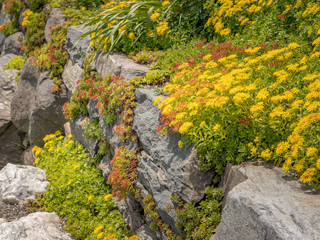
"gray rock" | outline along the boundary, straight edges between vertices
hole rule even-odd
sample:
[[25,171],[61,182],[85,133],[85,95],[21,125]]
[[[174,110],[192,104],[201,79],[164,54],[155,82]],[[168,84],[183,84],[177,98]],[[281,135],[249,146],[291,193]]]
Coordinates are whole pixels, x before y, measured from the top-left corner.
[[4,42],[6,37],[1,31],[0,34],[0,54],[1,54],[3,47]]
[[66,44],[66,48],[70,56],[70,59],[75,63],[79,64],[79,66],[83,67],[84,59],[86,53],[92,51],[92,49],[89,44],[90,44],[91,39],[89,35],[85,37],[79,41],[78,37],[79,37],[91,29],[87,28],[89,27],[83,28],[85,27],[81,25],[79,26],[71,26],[68,30]]
[[96,106],[98,102],[97,100],[91,99],[90,99],[88,103],[87,108],[89,114],[89,118],[92,119],[99,119],[100,115],[99,113],[99,109],[97,108],[96,107]]
[[6,54],[13,53],[11,54],[21,55],[21,43],[23,40],[23,36],[22,32],[17,32],[5,38],[2,49],[2,54]]
[[31,111],[30,115],[30,119],[28,133],[29,140],[34,144],[39,146],[43,145],[43,138],[48,134],[53,133],[58,130],[63,131],[63,126],[66,121],[64,116],[62,107],[65,102],[67,102],[67,94],[66,89],[64,85],[60,86],[61,90],[57,93],[52,93],[52,87],[55,86],[54,82],[49,77],[49,72],[42,72],[38,79],[38,84],[34,100],[34,104]]
[[38,79],[40,75],[40,71],[33,65],[30,57],[27,61],[22,70],[17,90],[15,92],[11,102],[11,117],[14,124],[20,131],[24,132],[28,132],[29,128],[29,117],[34,104],[34,101]]
[[118,53],[113,53],[108,56],[108,54],[104,52],[98,52],[94,57],[91,65],[92,69],[96,70],[103,76],[101,77],[105,77],[109,74],[124,77],[127,81],[135,77],[144,77],[149,70],[147,66],[135,63],[133,60],[129,59],[126,55]]
[[224,189],[226,190],[225,205],[222,214],[222,220],[218,227],[216,234],[211,238],[215,240],[239,240],[254,239],[258,240],[267,239],[291,240],[306,239],[320,239],[320,197],[319,193],[312,190],[312,188],[300,183],[295,179],[286,174],[279,168],[267,165],[257,166],[250,164],[229,167],[225,174],[225,180]]
[[0,200],[1,201],[17,204],[17,203],[21,204],[25,203],[29,199],[35,199],[34,193],[42,193],[46,191],[46,188],[49,183],[46,179],[45,171],[41,169],[30,166],[19,165],[15,165],[8,163],[7,166],[0,171]]
[[3,218],[0,218],[0,225],[3,223],[7,222],[7,220]]
[[55,213],[41,212],[37,212],[28,215],[17,220],[10,222],[2,223],[0,226],[0,240],[46,240],[72,240],[70,234],[66,233],[61,230],[61,226],[59,217]]
[[3,68],[4,67],[14,58],[18,55],[12,54],[7,54],[0,57],[0,72],[3,71],[4,71]]
[[26,31],[26,27],[21,25],[23,24],[22,23],[25,17],[24,15],[23,17],[23,13],[29,10],[28,8],[24,8],[26,9],[22,9],[19,15],[19,24],[22,32],[24,35]]
[[33,166],[34,160],[35,162],[35,157],[33,155],[32,150],[34,146],[32,146],[30,147],[24,151],[21,157],[21,159],[22,163],[26,165]]
[[100,163],[99,162],[98,169],[102,171],[102,173],[103,177],[107,180],[112,170],[112,167],[110,163],[111,159],[110,160],[108,156],[104,156]]
[[133,150],[137,149],[138,147],[137,143],[126,141],[124,142],[120,141],[120,139],[118,135],[114,133],[115,128],[119,125],[121,124],[120,118],[117,119],[115,123],[109,124],[105,123],[104,118],[105,120],[104,116],[100,116],[99,121],[99,127],[102,133],[108,142],[114,150],[116,153],[117,149],[121,146],[124,146],[126,149]]
[[87,140],[86,138],[85,129],[83,126],[84,123],[85,125],[85,117],[80,117],[70,122],[70,126],[71,132],[72,135],[74,140],[79,142],[88,150],[91,155],[91,156],[95,156],[96,152],[97,152],[98,148],[99,141],[97,140],[94,141],[89,139]]
[[154,163],[163,172],[162,177],[162,181],[166,183],[169,191],[173,194],[178,194],[181,198],[187,202],[197,202],[203,199],[205,187],[211,183],[213,174],[210,172],[204,172],[200,171],[198,157],[193,147],[183,147],[181,150],[178,145],[178,142],[181,138],[180,134],[173,134],[161,135],[156,132],[157,127],[161,124],[160,119],[160,114],[159,110],[153,103],[156,96],[154,94],[152,89],[137,89],[136,91],[137,105],[134,111],[135,117],[133,127],[137,134],[140,140],[144,150],[151,158],[150,162]]
[[56,8],[53,8],[50,13],[49,17],[46,23],[45,30],[45,38],[48,43],[49,43],[50,39],[51,31],[52,33],[51,28],[56,25],[61,25],[64,23],[65,23],[63,14],[61,10]]
[[58,130],[63,131],[63,126],[66,121],[63,112],[62,107],[65,102],[67,102],[67,95],[65,86],[62,83],[61,90],[57,93],[53,93],[52,88],[55,84],[49,77],[49,71],[42,72],[39,70],[28,60],[24,66],[21,74],[17,90],[14,94],[11,104],[11,117],[14,124],[19,130],[28,134],[29,140],[34,144],[40,146],[44,144],[42,140],[45,135],[53,133]]
[[125,221],[128,225],[131,231],[134,232],[142,226],[145,222],[143,216],[143,209],[139,203],[135,200],[134,196],[130,195],[127,195],[127,197],[121,200],[117,198],[113,198],[114,201],[123,217]]
[[135,232],[136,235],[139,236],[139,239],[144,240],[154,240],[158,239],[151,229],[149,228],[147,224],[142,225],[139,229],[138,228]]
[[77,84],[77,82],[81,77],[82,72],[83,74],[83,69],[76,63],[74,63],[70,60],[68,60],[66,64],[62,75],[63,81],[71,95],[75,92]]
[[69,134],[71,134],[70,122],[66,122],[64,125],[64,134],[65,136],[69,136]]

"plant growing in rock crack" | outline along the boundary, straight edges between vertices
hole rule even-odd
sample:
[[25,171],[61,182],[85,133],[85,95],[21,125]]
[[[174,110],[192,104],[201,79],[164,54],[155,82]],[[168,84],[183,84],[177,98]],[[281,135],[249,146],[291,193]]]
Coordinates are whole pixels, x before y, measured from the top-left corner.
[[140,156],[136,151],[132,151],[128,150],[123,146],[118,148],[118,149],[110,163],[112,166],[112,171],[109,176],[107,183],[112,187],[112,191],[113,195],[119,198],[124,198],[128,194],[132,194],[137,193],[133,183],[137,180],[137,173],[138,159]]
[[219,223],[221,219],[220,211],[220,207],[222,203],[223,195],[223,191],[218,188],[211,187],[207,187],[205,191],[205,199],[200,202],[197,207],[194,203],[185,203],[176,195],[172,196],[172,200],[175,205],[175,207],[171,206],[167,207],[170,209],[172,207],[174,208],[178,219],[175,226],[183,232],[183,236],[187,239],[196,239],[194,240],[210,239],[214,234]]

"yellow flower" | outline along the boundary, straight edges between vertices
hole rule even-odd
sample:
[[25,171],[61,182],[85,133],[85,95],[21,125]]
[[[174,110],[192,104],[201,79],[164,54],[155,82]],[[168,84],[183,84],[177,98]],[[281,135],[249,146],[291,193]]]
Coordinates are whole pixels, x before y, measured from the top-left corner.
[[283,165],[283,166],[282,170],[288,173],[291,168],[292,163],[292,161],[293,163],[292,158],[287,158],[287,159]]
[[256,104],[251,106],[250,111],[251,113],[255,113],[260,111],[264,109],[264,105],[263,102],[259,102]]
[[316,171],[316,169],[314,168],[309,168],[302,174],[301,178],[301,182],[304,183],[310,183],[312,181],[312,177],[315,175]]
[[200,127],[204,128],[203,127],[205,126],[206,122],[204,121],[203,120],[200,124]]
[[308,147],[306,151],[306,156],[308,157],[315,156],[317,152],[317,148],[313,147]]
[[134,39],[135,38],[135,34],[132,32],[131,31],[128,35],[129,39]]
[[126,239],[127,240],[139,240],[140,239],[139,236],[135,235],[132,236]]
[[231,29],[225,28],[227,29],[224,29],[220,31],[220,35],[225,36],[231,33]]
[[162,99],[162,98],[163,97],[159,96],[155,98],[154,105],[158,105]]
[[181,140],[178,142],[178,144],[179,148],[183,148],[183,144]]
[[276,152],[276,155],[280,155],[284,153],[288,150],[288,142],[285,142],[283,141],[277,144]]
[[91,194],[88,198],[88,201],[90,201],[94,198],[93,197]]
[[179,131],[181,134],[185,134],[193,125],[193,123],[191,122],[185,122],[185,124],[184,122],[180,128],[179,127]]
[[112,198],[112,194],[107,194],[104,198],[105,201],[107,201]]
[[101,232],[101,230],[105,227],[102,225],[100,225],[94,229],[94,234],[96,235]]
[[250,151],[252,155],[256,155],[257,153],[258,148],[257,150],[257,148],[253,146],[250,150]]
[[266,159],[270,158],[271,154],[270,149],[265,149],[267,150],[262,151],[260,155],[261,155],[262,158]]
[[152,37],[154,33],[154,32],[150,30],[151,31],[148,31],[147,35],[148,37]]
[[168,24],[168,22],[160,22],[158,28],[157,26],[156,30],[159,36],[163,36],[168,29],[169,29]]
[[292,44],[291,42],[288,46],[288,48],[293,49],[299,48],[300,46],[298,43],[294,42]]
[[217,132],[221,127],[222,126],[218,123],[212,128],[214,132]]
[[317,158],[316,166],[319,171],[320,169],[320,157],[318,160]]
[[212,55],[210,54],[209,54],[203,57],[204,62],[205,61],[209,61],[211,59]]
[[48,152],[50,152],[54,151],[54,148],[52,147],[51,146],[48,150]]
[[97,239],[99,239],[103,236],[103,232],[102,232],[97,235]]
[[103,239],[106,240],[117,240],[115,234],[112,234],[107,236]]
[[36,159],[33,164],[35,167],[37,163],[38,163],[39,159],[40,158],[36,158]]
[[233,98],[234,103],[238,104],[241,103],[246,100],[250,98],[250,94],[241,92],[239,93],[237,93]]
[[304,168],[305,160],[303,159],[301,160],[299,160],[296,165],[295,168],[298,173],[300,173]]
[[269,93],[267,89],[266,88],[262,88],[264,89],[261,89],[258,93],[256,97],[258,100],[264,100],[268,97],[269,97],[270,94]]
[[72,134],[69,134],[68,137],[68,139],[71,139],[73,137]]
[[163,7],[171,4],[170,3],[169,1],[166,1],[162,2],[162,4]]
[[150,18],[154,23],[156,19],[159,18],[160,14],[157,12],[153,13],[150,17]]
[[68,185],[70,185],[71,184],[73,180],[69,180],[67,184]]

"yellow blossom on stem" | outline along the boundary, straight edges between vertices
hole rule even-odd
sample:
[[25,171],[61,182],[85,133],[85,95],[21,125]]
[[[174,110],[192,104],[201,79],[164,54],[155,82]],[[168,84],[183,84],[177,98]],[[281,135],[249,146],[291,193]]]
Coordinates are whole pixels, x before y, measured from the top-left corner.
[[310,183],[312,181],[312,177],[315,175],[316,171],[316,169],[314,168],[309,168],[301,175],[301,179],[300,177],[302,183]]
[[169,29],[168,24],[168,22],[160,22],[158,27],[156,29],[157,33],[159,36],[163,36],[168,29]]
[[185,134],[193,125],[193,123],[191,122],[185,122],[185,124],[184,122],[180,128],[179,127],[179,131],[181,134]]

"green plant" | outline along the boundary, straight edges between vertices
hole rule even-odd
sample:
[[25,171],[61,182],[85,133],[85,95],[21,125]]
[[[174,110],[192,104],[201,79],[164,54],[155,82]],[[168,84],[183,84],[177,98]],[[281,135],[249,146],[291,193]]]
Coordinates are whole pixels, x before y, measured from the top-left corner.
[[136,190],[133,183],[137,180],[137,174],[138,158],[141,156],[135,151],[128,150],[122,146],[118,148],[118,149],[110,163],[112,166],[112,171],[109,176],[107,183],[112,187],[112,191],[113,195],[119,198],[124,198],[128,194],[135,194]]
[[43,8],[48,2],[48,0],[28,0],[28,3],[27,4],[29,8],[32,12],[40,12]]
[[15,19],[11,20],[13,21],[3,23],[0,27],[0,31],[6,36],[12,35],[13,34],[19,31],[19,22]]
[[144,82],[148,85],[153,85],[160,86],[164,84],[169,81],[170,77],[170,71],[166,70],[154,70],[147,72],[147,73],[145,77],[144,76],[143,82]]
[[131,57],[135,62],[143,64],[150,64],[157,61],[158,57],[158,52],[150,51],[142,50],[144,51],[141,51],[136,54],[133,53],[133,55]]
[[213,236],[217,227],[220,222],[221,218],[220,211],[220,207],[222,203],[223,197],[223,191],[218,188],[207,187],[205,191],[205,199],[200,202],[198,207],[193,203],[183,203],[181,199],[177,196],[173,196],[172,201],[178,206],[174,209],[178,219],[176,225],[178,229],[182,230],[185,238],[188,239],[202,240],[209,239]]
[[27,59],[27,58],[22,56],[18,56],[13,58],[12,58],[7,65],[3,67],[3,70],[12,69],[22,70],[23,67]]
[[45,27],[48,16],[47,12],[34,13],[31,11],[26,11],[24,14],[25,18],[23,22],[23,25],[27,27],[23,42],[23,46],[21,49],[21,51],[27,54],[32,55],[33,51],[41,46],[45,43]]
[[67,35],[67,26],[57,25],[51,28],[52,34],[51,32],[50,42],[46,45],[43,46],[39,49],[34,50],[31,55],[33,56],[32,61],[34,65],[41,69],[49,70],[50,74],[50,78],[52,78],[56,84],[53,90],[55,92],[59,90],[62,82],[62,75],[64,68],[64,66],[69,58],[69,54],[65,48],[65,43]]
[[99,239],[104,237],[108,239],[127,239],[129,233],[122,217],[119,213],[112,199],[111,190],[105,183],[105,181],[101,174],[92,164],[89,156],[81,145],[73,141],[71,134],[66,141],[58,130],[55,134],[47,135],[44,139],[45,144],[43,148],[35,147],[32,152],[37,156],[35,165],[46,170],[46,175],[50,183],[45,194],[38,197],[36,201],[32,203],[33,207],[40,207],[47,211],[56,211],[65,221],[66,230],[72,234],[76,239]]
[[155,231],[160,231],[165,233],[169,240],[181,240],[182,238],[174,233],[168,224],[164,223],[156,209],[156,206],[153,198],[152,195],[148,194],[143,200],[144,208],[144,214],[149,218],[151,222],[150,225],[150,229],[154,230]]

